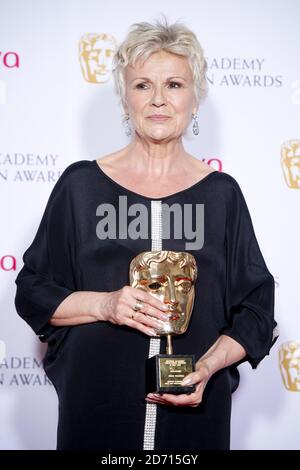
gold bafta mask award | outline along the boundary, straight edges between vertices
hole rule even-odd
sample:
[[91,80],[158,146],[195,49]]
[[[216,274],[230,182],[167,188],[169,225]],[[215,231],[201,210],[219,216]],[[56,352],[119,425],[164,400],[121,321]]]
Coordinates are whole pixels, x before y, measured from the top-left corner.
[[140,253],[131,261],[129,272],[131,286],[150,293],[166,304],[170,308],[166,312],[169,318],[161,329],[155,330],[159,336],[166,336],[167,342],[166,354],[159,354],[148,359],[146,365],[146,384],[147,392],[182,394],[195,391],[195,385],[181,386],[182,381],[187,375],[195,370],[195,359],[193,355],[173,355],[172,338],[185,333],[189,325],[193,307],[195,294],[194,287],[197,276],[197,267],[195,259],[190,253],[169,251],[150,251]]

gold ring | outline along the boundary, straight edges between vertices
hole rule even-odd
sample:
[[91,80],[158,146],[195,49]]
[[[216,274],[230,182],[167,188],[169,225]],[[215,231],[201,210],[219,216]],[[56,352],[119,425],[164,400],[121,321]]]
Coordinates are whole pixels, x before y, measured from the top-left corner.
[[137,301],[134,307],[134,311],[137,312],[141,310],[142,310],[143,306],[143,302],[142,302],[138,300]]

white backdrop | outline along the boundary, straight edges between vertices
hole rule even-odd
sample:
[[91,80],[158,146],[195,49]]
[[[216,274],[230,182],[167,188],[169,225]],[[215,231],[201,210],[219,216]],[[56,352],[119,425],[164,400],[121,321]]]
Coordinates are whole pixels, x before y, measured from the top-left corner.
[[[63,169],[73,161],[98,158],[127,144],[127,139],[121,124],[122,111],[114,94],[112,79],[105,83],[92,83],[85,80],[81,70],[78,53],[79,39],[87,33],[107,34],[121,42],[132,22],[150,21],[164,12],[170,21],[181,20],[196,33],[204,48],[208,62],[209,96],[199,111],[200,134],[185,141],[186,149],[199,158],[234,176],[242,188],[250,210],[260,245],[268,266],[276,280],[276,314],[281,334],[269,357],[254,371],[245,363],[241,368],[241,385],[234,395],[231,445],[233,449],[299,449],[300,392],[286,390],[281,378],[278,362],[278,350],[282,343],[300,340],[299,253],[300,141],[300,74],[299,55],[300,33],[300,3],[296,0],[226,0],[168,0],[136,1],[68,0],[0,0],[0,199],[1,203],[0,260],[0,296],[1,302],[0,325],[0,449],[54,449],[56,438],[57,400],[53,387],[46,379],[41,366],[44,348],[27,325],[17,316],[14,308],[15,278],[22,265],[22,254],[32,240],[51,190]],[[291,139],[296,139],[294,165],[294,188],[285,180],[281,163],[281,146]],[[300,359],[293,370],[300,382]]]

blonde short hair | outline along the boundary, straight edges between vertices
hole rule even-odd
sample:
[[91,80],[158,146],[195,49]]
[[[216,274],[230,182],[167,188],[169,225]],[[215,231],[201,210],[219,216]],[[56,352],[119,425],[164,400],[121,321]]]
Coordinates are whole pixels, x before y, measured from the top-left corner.
[[179,22],[172,24],[168,24],[166,18],[163,21],[157,20],[152,24],[147,22],[136,23],[132,25],[128,34],[124,41],[119,46],[115,54],[113,62],[113,73],[117,92],[120,96],[123,104],[125,103],[125,93],[124,70],[128,65],[135,66],[136,61],[140,60],[144,63],[154,52],[164,51],[182,56],[188,59],[193,74],[194,82],[195,95],[198,105],[205,96],[207,91],[206,69],[207,65],[204,56],[203,50],[195,34],[183,24]]

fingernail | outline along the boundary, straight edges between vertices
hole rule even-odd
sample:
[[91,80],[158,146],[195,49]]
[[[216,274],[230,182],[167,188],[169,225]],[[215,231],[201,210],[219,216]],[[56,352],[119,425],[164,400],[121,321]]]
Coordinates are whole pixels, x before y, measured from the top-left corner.
[[149,330],[149,334],[152,336],[158,336],[156,332],[157,331],[151,330]]
[[169,316],[164,314],[163,313],[162,317],[164,320],[168,320],[169,318]]
[[163,304],[162,307],[163,310],[167,311],[169,308],[167,305]]
[[182,386],[191,385],[192,383],[192,379],[190,378],[185,378],[182,382],[181,384]]

